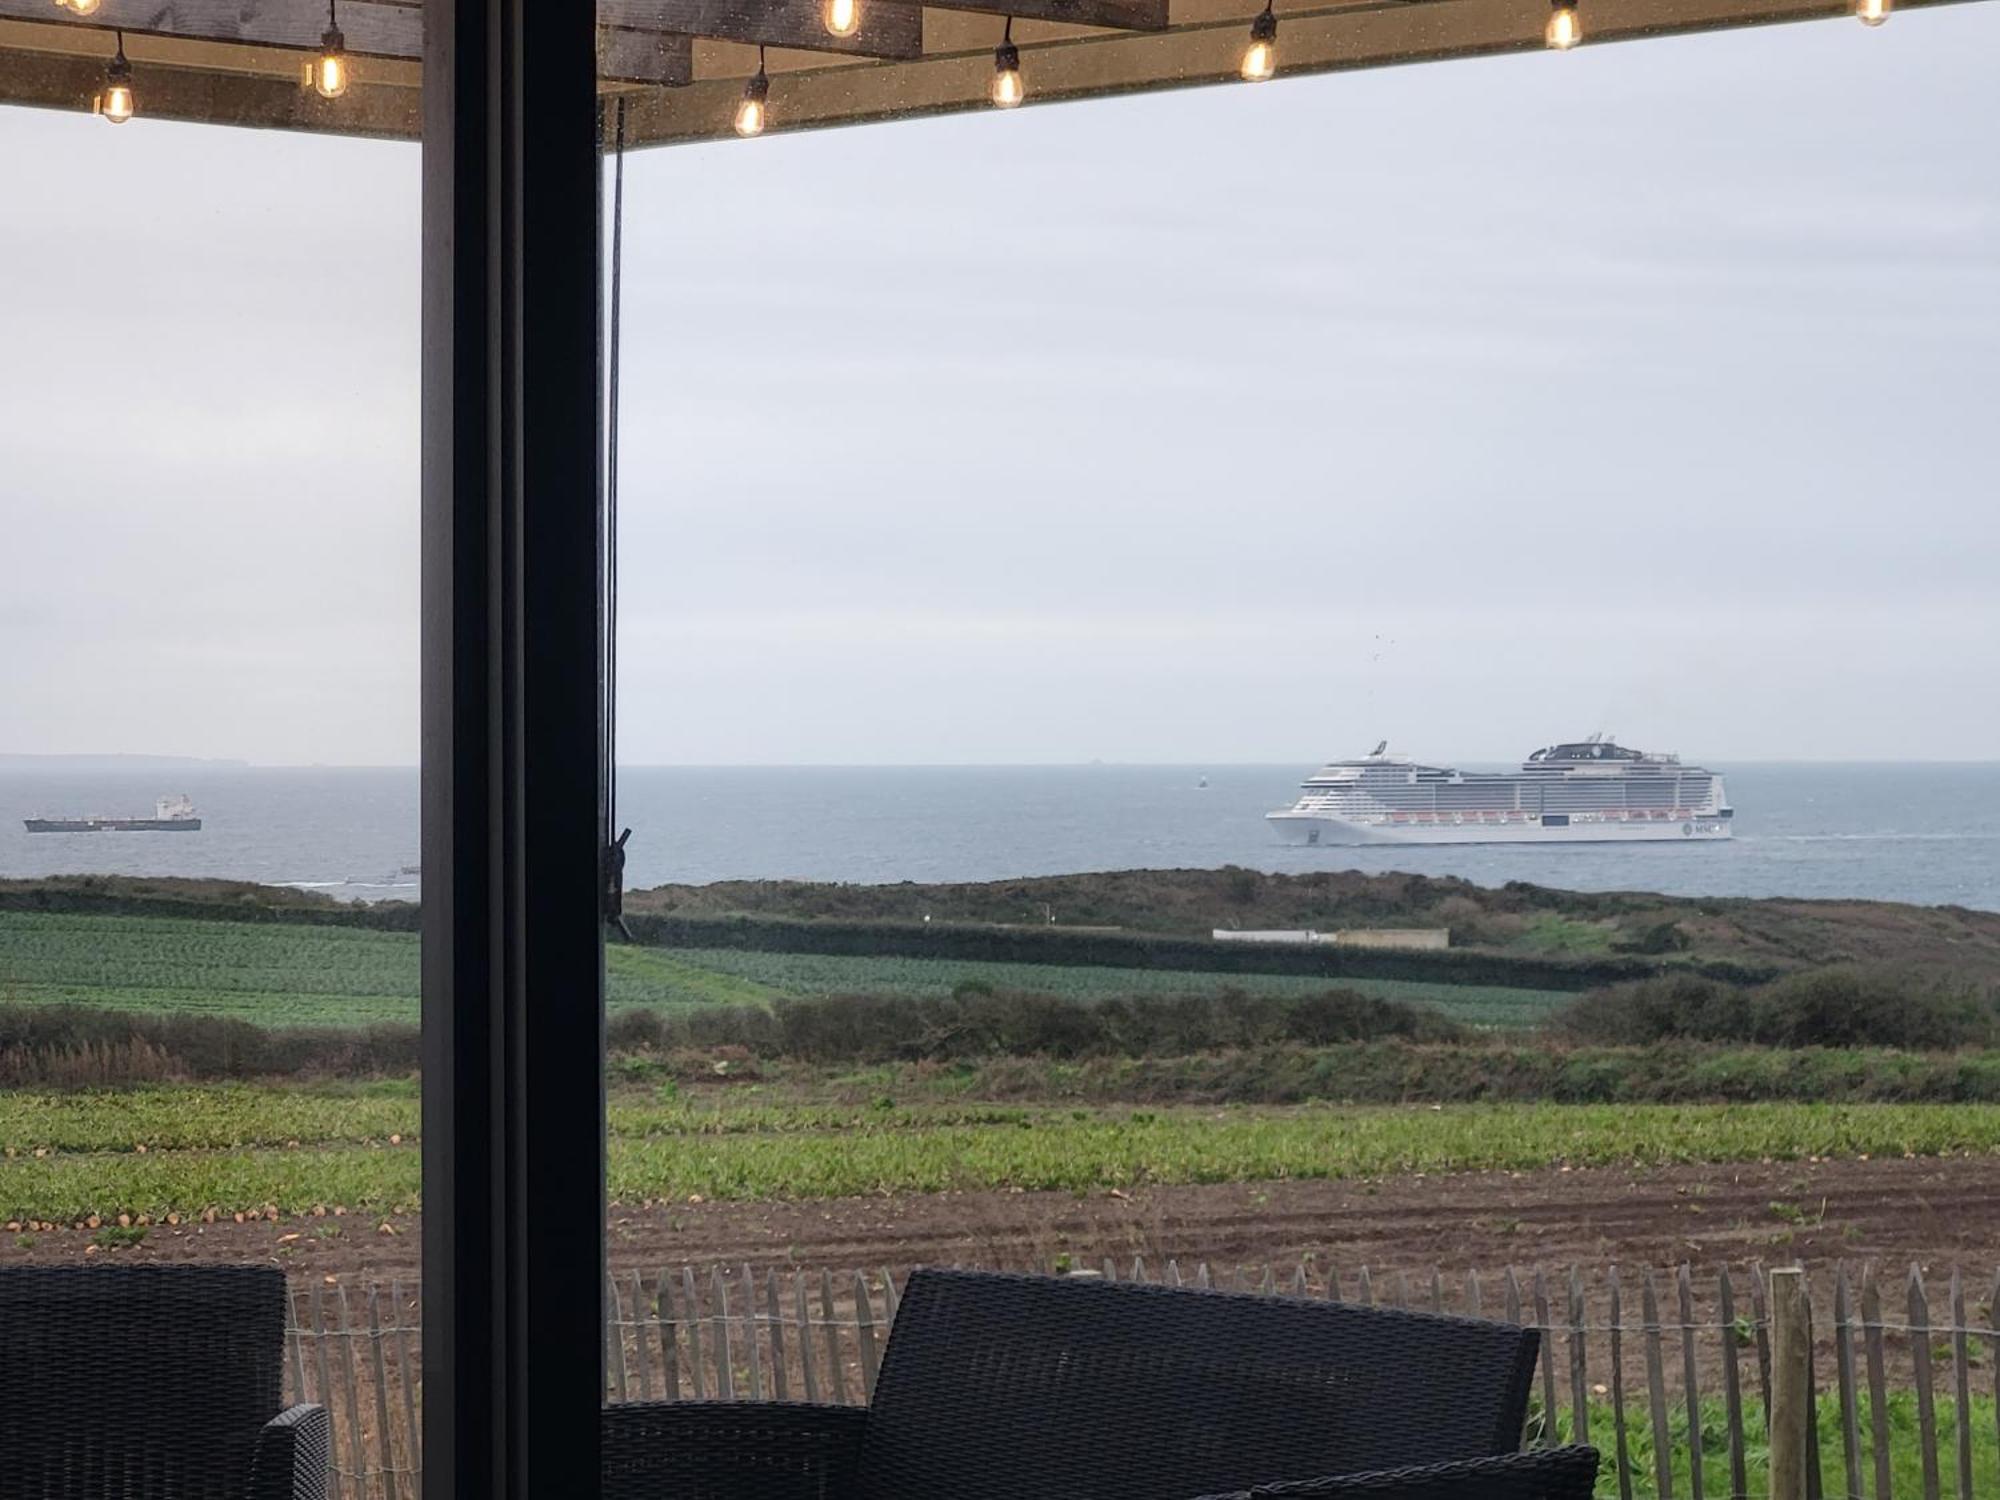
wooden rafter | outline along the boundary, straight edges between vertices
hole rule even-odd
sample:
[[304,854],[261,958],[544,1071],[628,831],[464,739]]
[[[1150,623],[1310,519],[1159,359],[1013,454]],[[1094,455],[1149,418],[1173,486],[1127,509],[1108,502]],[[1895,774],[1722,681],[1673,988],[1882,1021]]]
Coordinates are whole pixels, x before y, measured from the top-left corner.
[[[636,146],[725,138],[759,42],[770,48],[772,133],[987,107],[999,15],[1012,12],[1030,103],[1235,81],[1250,23],[1264,0],[1170,0],[1172,24],[1164,31],[1117,25],[1108,6],[1134,24],[1150,0],[1024,0],[943,0],[927,10],[905,0],[861,0],[862,32],[845,47],[824,33],[817,0],[599,0],[604,78],[630,99],[628,139]],[[362,135],[415,137],[419,130],[418,69],[411,57],[415,0],[340,0],[341,25],[358,60],[348,95],[328,102],[301,88],[297,55],[318,45],[323,0],[103,0],[96,14],[84,21],[47,0],[0,0],[0,100],[84,111],[101,83],[113,26],[125,28],[148,116]],[[1540,48],[1548,0],[1278,0],[1280,77]],[[1585,0],[1588,47],[1713,29],[1846,16],[1854,0]],[[1899,14],[1952,0],[1896,0]]]
[[[131,35],[168,37],[307,50],[317,49],[329,23],[325,0],[155,0],[103,0],[92,14],[84,18],[57,7],[52,0],[0,0],[0,18],[109,31],[116,29]],[[416,60],[422,56],[423,26],[421,9],[387,0],[343,0],[336,9],[347,52],[357,55]]]
[[859,28],[852,37],[838,38],[827,33],[818,0],[598,0],[599,19],[609,25],[716,40],[881,59],[906,60],[923,55],[922,6],[895,0],[859,0]]
[[1169,0],[925,0],[931,9],[966,11],[1070,25],[1119,30],[1160,31],[1169,27]]
[[[0,0],[0,20],[109,35],[116,30],[132,36],[311,52],[317,51],[328,26],[328,10],[320,0],[149,0],[102,0],[93,14],[82,18],[46,0]],[[693,79],[692,39],[687,36],[632,32],[620,26],[600,27],[600,69],[607,83],[681,85]],[[340,0],[335,12],[346,52],[351,56],[415,62],[422,58],[423,28],[421,8],[398,0]]]

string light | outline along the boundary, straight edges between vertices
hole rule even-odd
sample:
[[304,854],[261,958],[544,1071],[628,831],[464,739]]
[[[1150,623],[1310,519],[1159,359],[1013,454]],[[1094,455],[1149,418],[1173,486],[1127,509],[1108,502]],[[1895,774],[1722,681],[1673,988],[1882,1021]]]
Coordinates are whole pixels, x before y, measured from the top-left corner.
[[1251,40],[1242,60],[1240,70],[1243,80],[1253,82],[1266,81],[1274,75],[1276,67],[1276,42],[1278,23],[1269,0],[1266,7],[1253,21],[1250,34]]
[[1568,50],[1583,40],[1577,0],[1552,0],[1552,9],[1545,33],[1547,45],[1555,50]]
[[123,124],[136,114],[136,97],[132,82],[132,68],[125,55],[121,30],[116,32],[116,51],[106,70],[105,86],[95,100],[95,111],[112,124]]
[[344,36],[337,25],[336,0],[328,0],[328,26],[322,36],[320,53],[309,66],[308,79],[311,87],[324,99],[338,99],[346,92],[351,76],[345,53]]
[[763,134],[767,121],[767,103],[769,92],[769,81],[765,66],[764,48],[759,46],[759,70],[746,84],[735,115],[734,128],[739,136],[748,138]]
[[1002,43],[996,50],[994,56],[994,74],[990,87],[991,102],[998,108],[1013,108],[1022,103],[1025,93],[1018,49],[1011,39],[1011,15],[1006,20]]
[[828,34],[837,38],[850,38],[860,30],[861,18],[860,0],[825,0],[822,9],[822,22]]
[[59,9],[66,9],[81,17],[87,17],[96,13],[100,7],[101,0],[54,0]]
[[1858,0],[1856,14],[1863,24],[1872,27],[1880,26],[1885,23],[1891,10],[1892,0]]

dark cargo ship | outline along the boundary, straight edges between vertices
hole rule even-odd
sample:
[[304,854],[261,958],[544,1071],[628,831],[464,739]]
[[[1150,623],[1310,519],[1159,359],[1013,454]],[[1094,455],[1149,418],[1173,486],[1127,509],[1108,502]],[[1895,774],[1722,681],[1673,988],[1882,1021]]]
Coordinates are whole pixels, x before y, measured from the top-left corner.
[[202,821],[190,799],[183,795],[158,799],[153,817],[30,818],[23,821],[28,833],[78,833],[143,831],[148,832],[193,832],[202,830]]

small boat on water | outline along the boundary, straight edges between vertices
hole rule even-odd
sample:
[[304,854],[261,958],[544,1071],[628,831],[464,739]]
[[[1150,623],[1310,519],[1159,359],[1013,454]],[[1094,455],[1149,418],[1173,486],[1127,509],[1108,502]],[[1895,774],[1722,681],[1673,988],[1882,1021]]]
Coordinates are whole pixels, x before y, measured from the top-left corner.
[[168,832],[196,832],[202,830],[202,821],[190,799],[184,795],[158,798],[153,816],[32,817],[24,820],[27,833]]

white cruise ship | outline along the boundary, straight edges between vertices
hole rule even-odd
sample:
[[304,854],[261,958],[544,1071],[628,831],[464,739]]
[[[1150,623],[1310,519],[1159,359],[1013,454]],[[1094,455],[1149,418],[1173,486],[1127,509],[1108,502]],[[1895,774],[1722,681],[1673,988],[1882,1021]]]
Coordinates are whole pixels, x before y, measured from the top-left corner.
[[1733,815],[1721,774],[1682,764],[1676,755],[1646,753],[1623,747],[1602,735],[1536,750],[1515,772],[1481,773],[1420,764],[1387,753],[1386,740],[1366,756],[1329,763],[1304,782],[1295,805],[1266,815],[1282,842],[1305,845],[1512,843],[1717,840],[1731,837]]

